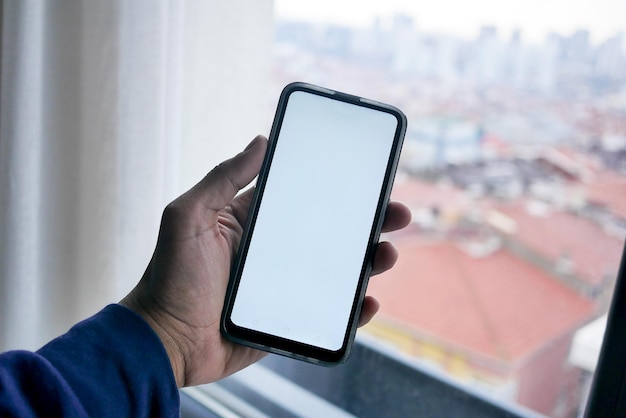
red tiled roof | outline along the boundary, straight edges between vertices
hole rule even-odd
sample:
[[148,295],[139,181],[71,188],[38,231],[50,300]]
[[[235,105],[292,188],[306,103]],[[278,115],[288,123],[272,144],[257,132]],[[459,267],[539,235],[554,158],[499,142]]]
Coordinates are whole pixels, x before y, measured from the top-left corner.
[[605,274],[616,274],[618,269],[624,241],[606,233],[602,228],[590,221],[566,212],[554,211],[547,213],[543,216],[533,216],[523,206],[518,203],[512,206],[503,207],[498,210],[516,223],[514,237],[526,246],[551,260],[557,261],[560,257],[567,256],[573,263],[573,273],[590,283],[596,284],[602,281]]
[[561,147],[553,151],[566,157],[589,173],[589,176],[585,176],[582,180],[585,182],[584,187],[588,201],[605,206],[612,212],[619,217],[626,218],[626,176],[618,173],[602,166],[596,157],[565,147]]
[[451,185],[439,185],[406,176],[399,175],[394,184],[392,192],[392,199],[400,200],[407,204],[410,208],[415,208],[439,206],[453,207],[459,209],[466,208],[474,202],[460,190]]
[[370,281],[368,292],[378,298],[381,303],[381,318],[387,318],[411,328],[415,332],[471,352],[506,360],[518,359],[541,347],[549,341],[574,329],[590,318],[594,310],[591,304],[536,268],[501,250],[485,258],[475,259],[450,242],[425,244],[404,238],[397,245],[401,256],[393,269]]
[[626,219],[626,176],[606,170],[602,170],[597,172],[593,177],[592,181],[586,186],[586,191],[588,200],[594,203],[606,206],[611,212],[620,217]]

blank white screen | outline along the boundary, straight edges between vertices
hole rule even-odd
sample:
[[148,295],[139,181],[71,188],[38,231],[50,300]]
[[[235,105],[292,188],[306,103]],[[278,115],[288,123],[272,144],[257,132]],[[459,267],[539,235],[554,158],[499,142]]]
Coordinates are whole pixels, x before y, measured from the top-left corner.
[[397,125],[397,119],[391,114],[330,99],[297,90],[289,98],[273,159],[230,318],[236,325],[331,350],[339,350],[343,343],[371,229]]

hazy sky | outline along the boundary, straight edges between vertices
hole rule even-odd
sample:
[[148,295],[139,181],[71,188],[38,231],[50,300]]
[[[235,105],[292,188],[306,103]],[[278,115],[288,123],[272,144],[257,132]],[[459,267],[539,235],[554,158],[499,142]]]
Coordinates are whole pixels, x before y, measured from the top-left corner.
[[577,29],[589,29],[594,42],[601,41],[615,34],[620,30],[626,32],[626,0],[432,0],[428,1],[394,0],[274,0],[276,16],[304,20],[323,21],[368,27],[376,16],[389,16],[396,12],[403,12],[413,16],[418,29],[429,32],[447,33],[469,38],[476,36],[480,27],[484,25],[493,25],[499,28],[499,36],[508,37],[514,28],[522,28],[523,40],[532,42],[544,39],[550,30],[567,36]]

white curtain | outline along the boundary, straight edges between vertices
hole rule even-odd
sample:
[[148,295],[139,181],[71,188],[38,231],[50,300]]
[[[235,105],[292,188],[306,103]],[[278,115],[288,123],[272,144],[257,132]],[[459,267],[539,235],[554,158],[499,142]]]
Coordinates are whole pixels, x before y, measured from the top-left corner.
[[270,122],[268,106],[272,34],[272,0],[219,1],[135,0],[5,0],[1,3],[0,154],[0,350],[19,348],[34,349],[80,319],[121,298],[140,279],[155,244],[161,212],[165,204],[204,175],[221,160],[238,151],[257,133],[266,133]]

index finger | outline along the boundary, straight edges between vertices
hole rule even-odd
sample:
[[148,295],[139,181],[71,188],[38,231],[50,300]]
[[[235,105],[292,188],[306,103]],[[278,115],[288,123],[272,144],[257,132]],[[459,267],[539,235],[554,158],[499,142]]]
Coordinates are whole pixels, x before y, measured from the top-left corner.
[[407,205],[401,202],[397,201],[390,201],[388,205],[386,213],[385,220],[383,221],[382,232],[389,232],[401,229],[408,225],[411,221],[412,216],[410,210]]

